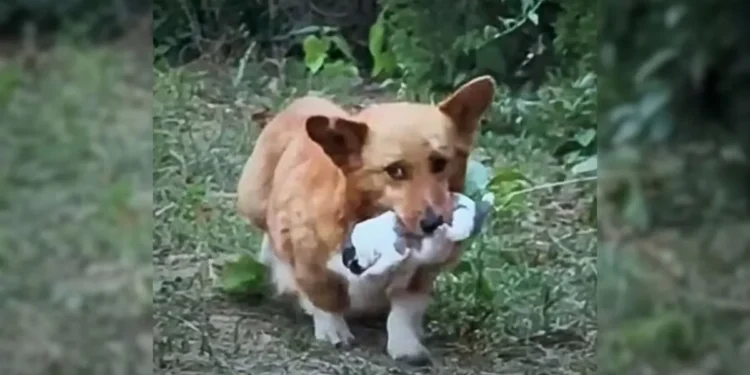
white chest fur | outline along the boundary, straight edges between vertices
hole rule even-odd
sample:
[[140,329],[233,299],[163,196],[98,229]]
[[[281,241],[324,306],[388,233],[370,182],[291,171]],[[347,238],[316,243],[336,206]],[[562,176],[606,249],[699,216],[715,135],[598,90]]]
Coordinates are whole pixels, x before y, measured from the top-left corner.
[[[389,280],[367,280],[359,278],[344,266],[339,252],[328,260],[327,268],[347,278],[349,284],[350,306],[349,315],[360,315],[387,311],[389,304],[385,291]],[[263,237],[259,260],[271,269],[271,280],[278,293],[296,293],[297,287],[292,269],[290,265],[277,257],[267,237]]]

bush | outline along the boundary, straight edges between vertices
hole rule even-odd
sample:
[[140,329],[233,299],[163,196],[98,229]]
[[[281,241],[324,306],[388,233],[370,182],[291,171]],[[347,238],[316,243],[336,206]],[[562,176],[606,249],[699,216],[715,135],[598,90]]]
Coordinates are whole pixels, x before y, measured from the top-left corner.
[[[431,90],[449,90],[474,75],[490,74],[500,81],[515,85],[529,79],[530,61],[546,57],[550,53],[544,49],[555,34],[551,24],[557,15],[558,5],[553,1],[509,0],[492,2],[477,0],[463,1],[462,11],[457,11],[453,2],[438,2],[423,0],[382,0],[382,4],[387,32],[387,43],[410,91],[423,96]],[[440,32],[435,33],[436,25],[440,25]]]
[[96,41],[107,40],[117,37],[129,29],[136,21],[146,17],[150,9],[151,2],[144,0],[113,0],[103,1],[81,0],[11,0],[0,3],[0,35],[5,37],[16,38],[20,36],[25,23],[32,23],[42,32],[56,32],[62,28],[84,36],[88,39]]
[[[466,0],[458,10],[453,2],[418,0],[385,0],[366,2],[365,8],[351,14],[349,23],[317,13],[304,2],[258,2],[227,2],[207,4],[196,0],[181,2],[159,0],[154,3],[154,43],[157,48],[157,58],[165,57],[174,63],[184,63],[205,54],[238,60],[252,43],[254,54],[276,58],[308,55],[303,45],[311,37],[325,38],[335,34],[345,41],[347,47],[330,50],[334,58],[351,60],[366,73],[378,79],[397,78],[404,86],[402,91],[414,97],[428,98],[430,92],[450,90],[473,75],[488,74],[515,89],[529,82],[536,86],[546,78],[548,69],[558,66],[562,57],[568,62],[584,59],[589,71],[596,39],[595,10],[590,0],[567,2],[548,0],[506,0],[500,1]],[[348,11],[353,11],[341,2],[337,6]],[[435,32],[435,25],[440,25],[440,32]]]

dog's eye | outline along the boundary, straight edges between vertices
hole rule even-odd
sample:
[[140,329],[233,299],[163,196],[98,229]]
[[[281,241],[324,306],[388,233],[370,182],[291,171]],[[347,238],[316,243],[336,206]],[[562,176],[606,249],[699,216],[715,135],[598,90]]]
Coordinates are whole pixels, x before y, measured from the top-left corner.
[[447,168],[448,160],[442,157],[435,157],[430,159],[430,168],[432,173],[435,174],[441,173],[445,170],[446,166]]
[[397,162],[386,166],[385,171],[389,176],[391,178],[395,180],[404,180],[408,178],[406,168],[402,163]]

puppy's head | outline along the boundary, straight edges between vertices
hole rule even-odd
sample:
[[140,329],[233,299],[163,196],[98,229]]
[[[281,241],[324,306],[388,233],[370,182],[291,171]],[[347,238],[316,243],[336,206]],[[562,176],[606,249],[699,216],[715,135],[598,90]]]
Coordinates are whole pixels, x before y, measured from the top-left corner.
[[394,210],[407,231],[416,234],[430,234],[444,222],[450,222],[453,208],[450,192],[462,190],[464,182],[468,157],[474,142],[480,118],[491,104],[495,85],[494,80],[487,75],[468,82],[436,106],[403,102],[380,104],[367,108],[350,119],[330,118],[319,116],[310,117],[306,124],[308,134],[347,175],[348,183],[365,197],[364,201],[380,210]]

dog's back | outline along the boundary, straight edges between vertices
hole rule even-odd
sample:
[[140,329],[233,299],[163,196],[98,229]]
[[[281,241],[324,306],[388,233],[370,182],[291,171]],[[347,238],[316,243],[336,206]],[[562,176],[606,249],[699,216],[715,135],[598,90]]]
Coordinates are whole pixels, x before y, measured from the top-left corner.
[[342,108],[323,98],[309,96],[295,100],[287,107],[276,115],[262,130],[256,142],[255,148],[245,164],[237,188],[237,205],[238,211],[260,229],[267,229],[266,216],[270,195],[273,190],[273,184],[279,161],[292,142],[297,139],[296,145],[299,149],[291,151],[297,154],[303,154],[306,159],[335,171],[335,166],[324,152],[307,137],[305,122],[310,116],[317,115],[344,117],[349,116]]

